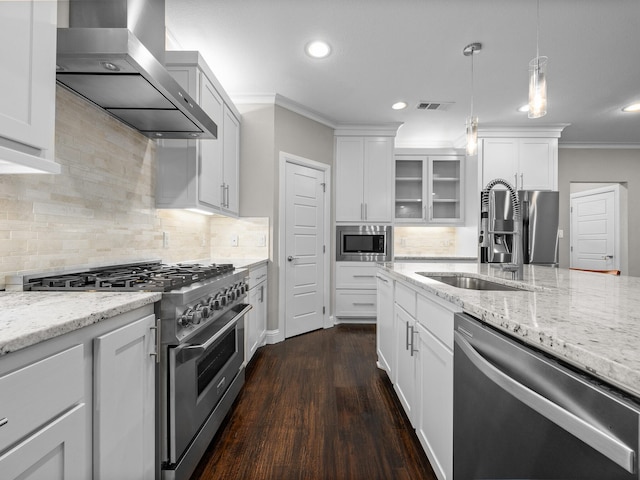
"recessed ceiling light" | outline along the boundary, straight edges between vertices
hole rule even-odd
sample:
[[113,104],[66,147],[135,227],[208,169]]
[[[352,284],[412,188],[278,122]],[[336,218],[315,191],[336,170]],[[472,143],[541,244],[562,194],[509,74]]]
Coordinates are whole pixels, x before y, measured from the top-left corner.
[[530,105],[526,104],[517,109],[519,113],[520,112],[523,113],[527,113],[529,110],[529,106]]
[[640,112],[640,103],[634,103],[623,108],[622,111],[625,112]]
[[397,110],[401,110],[406,108],[407,107],[407,103],[402,101],[398,102],[397,102],[392,105],[392,109]]
[[331,48],[327,42],[321,41],[312,41],[306,45],[305,50],[308,55],[314,58],[324,58],[328,56],[331,52]]

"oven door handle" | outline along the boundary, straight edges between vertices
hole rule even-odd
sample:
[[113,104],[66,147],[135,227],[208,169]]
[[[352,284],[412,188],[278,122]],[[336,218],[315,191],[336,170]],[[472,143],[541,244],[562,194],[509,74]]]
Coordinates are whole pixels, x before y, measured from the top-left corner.
[[183,346],[176,347],[175,356],[176,362],[182,364],[201,356],[208,348],[235,326],[238,320],[254,307],[251,305],[247,305],[219,331],[205,342],[197,345],[186,344]]

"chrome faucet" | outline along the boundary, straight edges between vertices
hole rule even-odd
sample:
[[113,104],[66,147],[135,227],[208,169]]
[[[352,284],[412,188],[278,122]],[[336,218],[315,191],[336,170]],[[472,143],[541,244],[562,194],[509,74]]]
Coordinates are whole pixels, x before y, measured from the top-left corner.
[[520,201],[517,192],[506,180],[499,178],[490,181],[481,192],[481,217],[480,236],[479,241],[480,247],[489,247],[489,239],[488,235],[490,234],[488,223],[489,211],[489,199],[491,190],[497,185],[502,185],[506,187],[509,192],[513,211],[513,221],[514,225],[511,262],[500,264],[503,270],[512,272],[512,280],[523,280],[523,258],[521,232],[521,226]]

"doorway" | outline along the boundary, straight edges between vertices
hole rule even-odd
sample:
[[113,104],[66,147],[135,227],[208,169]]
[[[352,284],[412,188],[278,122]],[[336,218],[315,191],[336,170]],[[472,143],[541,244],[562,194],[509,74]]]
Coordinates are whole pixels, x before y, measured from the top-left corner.
[[620,184],[578,184],[572,183],[570,197],[570,267],[574,268],[598,270],[619,270],[625,275],[627,271],[627,264],[626,189]]
[[312,160],[281,152],[280,157],[280,208],[279,243],[280,291],[279,295],[280,311],[284,320],[282,327],[286,338],[323,328],[327,325],[329,298],[329,261],[328,248],[330,240],[330,191],[329,186],[330,166]]

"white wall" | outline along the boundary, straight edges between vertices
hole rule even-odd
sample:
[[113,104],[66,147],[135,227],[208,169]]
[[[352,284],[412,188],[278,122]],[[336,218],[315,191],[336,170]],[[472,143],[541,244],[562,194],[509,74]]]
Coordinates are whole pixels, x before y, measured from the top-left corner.
[[569,253],[570,241],[569,237],[570,225],[569,211],[571,186],[571,182],[600,183],[619,183],[626,184],[630,210],[628,218],[628,254],[629,276],[640,276],[640,216],[634,213],[634,206],[640,204],[640,149],[584,149],[560,148],[558,154],[559,169],[558,174],[558,183],[560,200],[559,228],[565,232],[564,238],[559,240],[559,267],[568,268],[569,264]]

